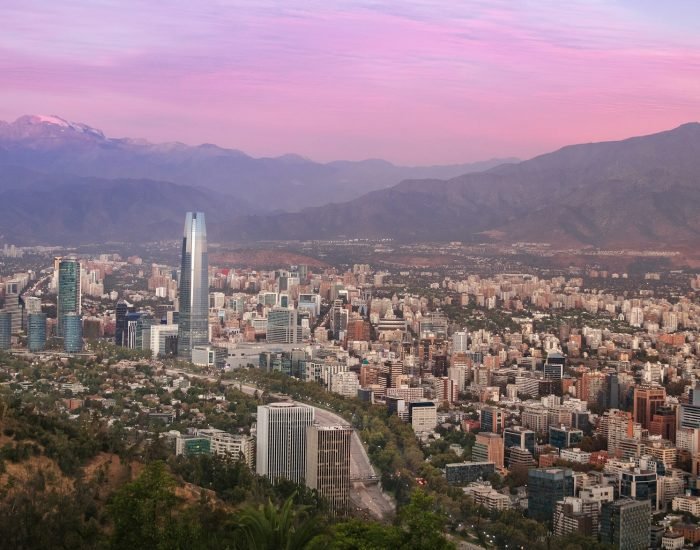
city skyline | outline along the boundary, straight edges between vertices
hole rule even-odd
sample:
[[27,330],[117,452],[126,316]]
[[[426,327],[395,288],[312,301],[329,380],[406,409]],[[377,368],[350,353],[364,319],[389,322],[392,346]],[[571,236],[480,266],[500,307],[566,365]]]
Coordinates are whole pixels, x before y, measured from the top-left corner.
[[463,162],[506,156],[527,158],[570,143],[609,140],[657,131],[699,119],[698,83],[693,74],[700,60],[700,42],[692,29],[700,8],[693,2],[676,2],[672,11],[653,3],[632,1],[548,3],[469,2],[465,4],[410,2],[397,6],[387,3],[314,3],[297,6],[243,2],[193,7],[182,2],[163,7],[125,6],[121,3],[52,5],[40,0],[27,3],[11,0],[5,13],[9,31],[0,50],[0,68],[4,73],[0,119],[12,120],[24,114],[41,113],[90,122],[110,135],[143,137],[155,142],[215,143],[261,156],[295,153],[317,160],[381,158],[408,165]]
[[272,1],[5,0],[0,8],[0,353],[0,542],[11,548],[395,549],[429,550],[678,549],[700,544],[700,82],[700,2],[688,0],[540,0]]

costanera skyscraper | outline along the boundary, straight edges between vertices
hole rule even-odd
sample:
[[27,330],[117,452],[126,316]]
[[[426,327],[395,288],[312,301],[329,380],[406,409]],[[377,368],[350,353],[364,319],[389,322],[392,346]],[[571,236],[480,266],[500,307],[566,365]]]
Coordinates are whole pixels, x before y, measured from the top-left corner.
[[188,212],[186,217],[182,247],[179,304],[178,339],[178,356],[185,360],[191,360],[192,350],[195,346],[208,344],[208,260],[205,218],[204,214],[200,212]]

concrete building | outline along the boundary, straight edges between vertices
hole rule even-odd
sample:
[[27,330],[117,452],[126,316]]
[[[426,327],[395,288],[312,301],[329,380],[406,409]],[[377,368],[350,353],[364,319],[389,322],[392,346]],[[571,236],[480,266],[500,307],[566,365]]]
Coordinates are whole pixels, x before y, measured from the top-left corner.
[[500,493],[493,489],[490,483],[476,482],[464,488],[464,493],[471,498],[477,506],[483,506],[490,511],[495,510],[501,511],[511,508],[511,503],[510,499],[507,495]]
[[350,426],[326,426],[312,425],[306,428],[307,458],[305,480],[307,486],[317,491],[326,502],[333,513],[340,514],[347,512],[349,502],[351,441],[353,430]]
[[494,474],[496,470],[494,462],[469,462],[446,464],[445,469],[446,479],[449,485],[461,485],[470,483],[481,480],[487,480],[490,476]]
[[487,432],[481,432],[476,435],[476,440],[472,450],[472,457],[475,462],[493,462],[496,468],[500,470],[504,469],[504,444],[503,440],[498,434]]
[[244,462],[252,469],[254,468],[255,448],[255,440],[251,436],[239,434],[231,434],[222,430],[208,428],[210,429],[198,429],[195,435],[208,438],[210,442],[210,450],[213,455],[226,456],[236,460],[240,460]]
[[649,429],[651,425],[652,420],[658,409],[664,405],[666,397],[666,391],[664,387],[650,386],[642,386],[634,388],[634,399],[633,420],[641,425],[645,429]]
[[506,410],[493,406],[487,405],[482,408],[480,412],[481,416],[481,430],[495,433],[502,434],[505,426],[505,422]]
[[301,341],[299,328],[297,325],[297,310],[287,307],[275,307],[268,313],[268,317],[266,339],[267,343],[284,344],[293,344]]
[[700,518],[700,497],[688,495],[673,497],[672,504],[672,510],[685,513],[689,513]]
[[415,401],[409,403],[408,407],[409,415],[409,421],[415,433],[429,432],[434,430],[437,424],[437,407],[433,401]]
[[150,349],[154,359],[160,356],[165,356],[176,355],[177,351],[178,324],[161,325],[150,325],[148,335],[148,349]]
[[306,472],[306,459],[307,455],[306,432],[307,428],[313,424],[314,416],[314,410],[311,406],[287,402],[281,402],[257,407],[257,416],[256,474],[265,475],[274,483],[281,477],[297,483],[303,483]]
[[646,550],[649,545],[649,529],[651,521],[651,508],[648,501],[638,501],[626,499],[622,499],[609,503],[604,503],[601,510],[601,519],[600,538],[601,542],[611,545],[621,550]]
[[599,502],[575,497],[564,497],[566,499],[556,502],[553,518],[553,531],[556,536],[563,536],[573,533],[578,533],[584,536],[591,537],[596,537],[599,531],[600,511],[601,506]]

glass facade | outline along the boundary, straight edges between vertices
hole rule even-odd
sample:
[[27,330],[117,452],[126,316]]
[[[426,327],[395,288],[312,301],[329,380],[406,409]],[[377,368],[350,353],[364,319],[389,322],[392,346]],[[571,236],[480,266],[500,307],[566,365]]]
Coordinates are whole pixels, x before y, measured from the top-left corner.
[[46,341],[47,317],[45,313],[30,313],[27,319],[28,337],[27,339],[29,352],[37,352],[45,350]]
[[57,305],[57,315],[58,337],[64,337],[64,317],[70,313],[81,314],[81,308],[80,263],[75,259],[62,259],[59,264],[58,294]]
[[182,249],[179,302],[178,337],[178,357],[190,361],[194,346],[206,345],[208,340],[208,260],[205,215],[200,212],[189,212],[186,216]]
[[115,335],[115,345],[120,346],[125,346],[124,337],[126,330],[126,320],[127,314],[134,311],[134,307],[124,300],[120,300],[116,305],[115,314],[116,318]]
[[69,313],[63,316],[64,351],[67,353],[78,353],[82,351],[83,342],[82,341],[82,317],[76,313]]
[[657,507],[657,481],[658,477],[656,472],[641,471],[639,472],[622,472],[620,484],[620,496],[636,500],[648,500],[655,510]]
[[480,480],[486,480],[495,473],[495,463],[487,461],[485,462],[470,462],[447,464],[445,466],[445,471],[447,483],[451,485],[462,485]]
[[0,311],[0,350],[6,350],[10,349],[11,345],[12,325],[12,315],[9,313],[4,311]]
[[528,514],[531,519],[546,522],[552,522],[556,502],[574,494],[574,479],[572,470],[557,468],[530,469],[528,473]]
[[582,441],[583,437],[583,433],[581,430],[564,427],[556,428],[558,427],[551,426],[549,430],[549,444],[561,450],[573,446]]

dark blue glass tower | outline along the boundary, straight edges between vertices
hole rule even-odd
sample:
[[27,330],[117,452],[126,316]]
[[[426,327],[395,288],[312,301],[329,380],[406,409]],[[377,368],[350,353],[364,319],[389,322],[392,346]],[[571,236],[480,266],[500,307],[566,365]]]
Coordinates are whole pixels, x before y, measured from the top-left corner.
[[27,340],[28,344],[28,348],[30,352],[35,352],[44,351],[46,344],[46,337],[47,317],[45,313],[30,313],[27,320],[28,336]]
[[10,349],[11,345],[12,325],[12,315],[4,311],[0,311],[0,350],[5,350]]
[[79,314],[72,312],[63,316],[64,351],[67,353],[80,353],[83,347],[82,336],[82,319]]
[[196,346],[208,344],[208,260],[205,217],[202,212],[189,212],[186,216],[182,249],[179,302],[178,337],[178,356],[185,360],[191,360],[192,349]]
[[120,346],[125,346],[126,320],[127,314],[135,311],[135,307],[124,300],[120,300],[117,304],[115,310],[116,321],[115,332],[115,345]]
[[81,312],[81,295],[80,272],[80,264],[77,259],[62,259],[59,264],[58,294],[57,305],[57,325],[59,337],[64,337],[64,318],[67,314],[72,313],[79,315]]

